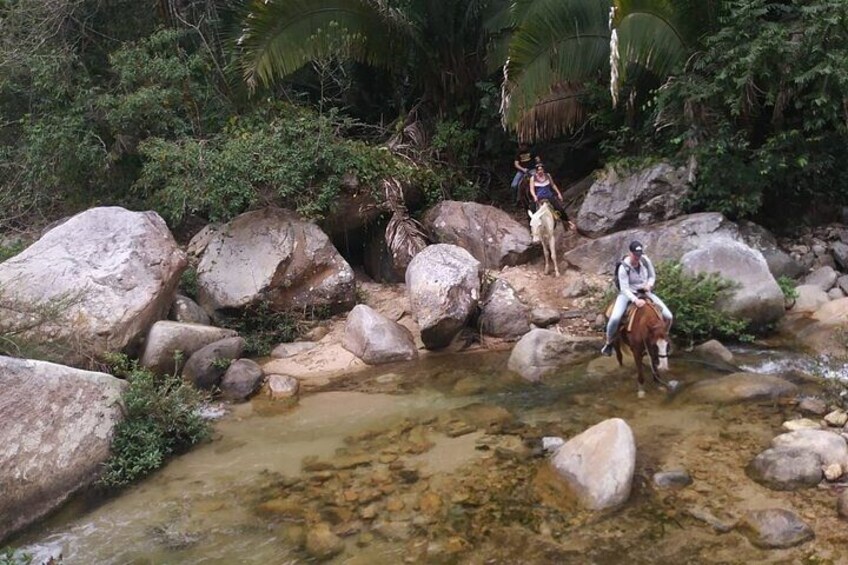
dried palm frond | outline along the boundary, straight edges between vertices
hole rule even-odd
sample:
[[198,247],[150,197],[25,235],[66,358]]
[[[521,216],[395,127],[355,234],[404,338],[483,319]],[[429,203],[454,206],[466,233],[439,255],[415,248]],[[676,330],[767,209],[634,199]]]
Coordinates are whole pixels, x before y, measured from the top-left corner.
[[516,132],[519,140],[532,143],[538,140],[555,138],[559,136],[573,131],[586,120],[586,111],[579,98],[583,91],[582,85],[562,83],[555,86],[550,94],[523,114],[515,127]]
[[386,197],[385,206],[393,213],[386,227],[385,236],[386,245],[391,253],[394,266],[400,272],[405,271],[413,257],[427,246],[428,240],[423,227],[420,223],[410,216],[404,203],[403,186],[397,179],[390,178],[383,181]]

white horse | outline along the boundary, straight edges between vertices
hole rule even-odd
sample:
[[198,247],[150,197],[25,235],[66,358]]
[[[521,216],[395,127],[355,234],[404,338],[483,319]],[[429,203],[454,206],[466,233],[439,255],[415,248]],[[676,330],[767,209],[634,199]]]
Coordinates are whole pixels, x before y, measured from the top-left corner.
[[556,254],[554,229],[555,227],[555,221],[554,212],[549,202],[543,201],[534,214],[528,210],[530,218],[530,224],[532,240],[535,244],[541,242],[545,261],[545,275],[549,274],[550,269],[549,260],[553,263],[556,277],[560,276]]

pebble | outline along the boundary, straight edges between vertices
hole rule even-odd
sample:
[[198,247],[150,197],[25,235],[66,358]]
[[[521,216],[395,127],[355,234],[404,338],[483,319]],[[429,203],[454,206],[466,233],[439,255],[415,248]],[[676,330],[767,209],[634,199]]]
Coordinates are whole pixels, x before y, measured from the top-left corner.
[[835,410],[824,416],[824,419],[829,425],[837,427],[841,427],[848,423],[848,413],[842,410]]
[[565,443],[564,438],[553,436],[542,437],[542,447],[544,451],[551,452],[555,451]]
[[826,479],[829,481],[835,481],[839,479],[843,474],[843,470],[842,466],[838,463],[834,463],[823,467],[823,471]]
[[803,412],[819,416],[821,416],[827,413],[827,405],[825,401],[819,398],[812,397],[808,397],[801,400],[798,406],[799,410]]
[[822,427],[820,423],[807,418],[800,418],[798,419],[790,420],[783,423],[782,428],[789,432],[807,429],[821,429]]
[[655,473],[653,477],[653,482],[656,487],[665,489],[666,488],[682,488],[692,484],[693,480],[689,473],[684,469],[679,469],[668,471]]

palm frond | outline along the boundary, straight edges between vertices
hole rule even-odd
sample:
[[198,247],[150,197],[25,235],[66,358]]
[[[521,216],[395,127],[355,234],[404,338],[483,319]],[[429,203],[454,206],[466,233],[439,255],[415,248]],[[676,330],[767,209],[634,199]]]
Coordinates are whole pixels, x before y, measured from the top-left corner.
[[586,109],[581,100],[581,96],[585,90],[583,86],[578,84],[560,84],[553,87],[551,94],[533,106],[521,116],[514,128],[519,141],[532,142],[543,139],[552,139],[568,133],[574,129],[574,125],[583,123],[587,116]]
[[291,74],[308,62],[323,57],[338,56],[381,67],[389,68],[397,62],[397,54],[406,40],[397,12],[390,9],[380,2],[365,0],[250,0],[246,5],[242,31],[236,42],[240,53],[241,68],[245,81],[252,88]]
[[388,248],[391,253],[394,266],[399,272],[404,272],[412,259],[416,255],[428,245],[428,240],[423,227],[420,223],[410,216],[404,203],[403,186],[397,179],[391,178],[383,180],[387,207],[392,211],[392,215],[386,227],[385,240]]

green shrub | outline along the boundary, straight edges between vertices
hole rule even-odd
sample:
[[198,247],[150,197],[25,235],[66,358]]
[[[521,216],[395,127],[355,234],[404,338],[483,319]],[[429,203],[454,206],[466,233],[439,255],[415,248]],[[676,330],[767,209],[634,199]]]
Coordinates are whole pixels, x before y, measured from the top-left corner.
[[796,288],[796,282],[792,279],[784,275],[777,278],[777,283],[781,290],[787,303],[790,303],[798,298],[799,294]]
[[30,554],[20,553],[9,547],[0,549],[0,565],[29,565],[33,562],[33,558]]
[[713,338],[721,338],[748,342],[752,337],[748,332],[748,323],[721,312],[716,306],[717,301],[734,288],[734,284],[714,274],[700,274],[693,276],[684,273],[682,266],[676,262],[662,262],[657,265],[657,284],[655,291],[674,313],[673,336],[691,345],[695,342]]
[[192,267],[189,267],[181,274],[180,287],[187,297],[197,300],[198,290],[198,278],[196,269]]
[[271,352],[272,348],[280,343],[296,341],[304,328],[303,317],[289,311],[279,312],[274,310],[269,302],[263,301],[256,305],[242,310],[224,319],[221,325],[235,330],[245,341],[244,355],[266,356]]
[[20,253],[26,247],[22,241],[18,241],[8,245],[0,245],[0,263],[1,263],[14,256]]
[[163,465],[168,458],[209,436],[209,424],[199,415],[199,409],[205,398],[204,394],[195,389],[176,375],[159,376],[120,355],[109,358],[113,374],[126,379],[129,385],[123,396],[125,407],[125,418],[117,427],[112,446],[112,455],[105,465],[105,470],[100,479],[101,484],[110,487],[121,487],[141,478]]

